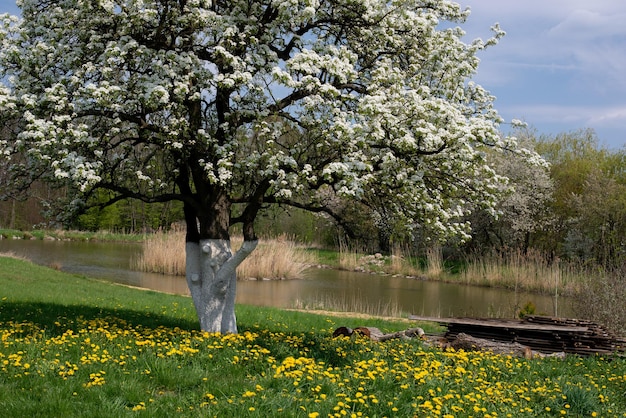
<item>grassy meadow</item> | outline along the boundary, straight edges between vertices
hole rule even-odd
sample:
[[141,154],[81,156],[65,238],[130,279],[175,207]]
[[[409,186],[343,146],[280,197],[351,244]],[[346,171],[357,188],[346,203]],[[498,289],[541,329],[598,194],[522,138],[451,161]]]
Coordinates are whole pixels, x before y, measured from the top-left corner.
[[420,340],[394,340],[378,344],[365,339],[331,338],[332,331],[339,326],[374,326],[388,332],[416,326],[409,322],[332,316],[249,306],[237,306],[239,335],[208,334],[199,331],[190,298],[141,290],[70,275],[17,259],[0,257],[0,412],[6,417],[117,417],[134,416],[262,417],[273,416],[300,417],[553,417],[560,416],[593,417],[626,416],[626,358],[589,357],[521,359],[484,353],[427,349]]

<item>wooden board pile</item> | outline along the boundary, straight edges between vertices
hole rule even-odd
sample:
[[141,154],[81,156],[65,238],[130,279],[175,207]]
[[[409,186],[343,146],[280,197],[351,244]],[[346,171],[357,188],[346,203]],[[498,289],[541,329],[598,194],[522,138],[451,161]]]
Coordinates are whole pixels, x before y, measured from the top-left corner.
[[586,320],[558,318],[532,315],[519,320],[460,318],[439,318],[412,316],[408,318],[416,320],[436,322],[448,328],[444,338],[449,341],[455,340],[459,334],[465,334],[472,337],[496,342],[520,344],[540,353],[567,353],[583,355],[602,354],[611,354],[626,355],[626,338],[618,337],[599,324]]

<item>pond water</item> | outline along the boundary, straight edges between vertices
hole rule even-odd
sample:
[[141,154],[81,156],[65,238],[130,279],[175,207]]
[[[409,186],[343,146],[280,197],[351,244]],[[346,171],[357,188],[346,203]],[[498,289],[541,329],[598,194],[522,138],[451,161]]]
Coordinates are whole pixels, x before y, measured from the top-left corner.
[[[536,313],[557,316],[572,316],[571,300],[559,296],[557,312],[554,299],[549,296],[515,292],[506,290],[427,281],[410,278],[385,276],[325,269],[310,269],[305,280],[238,281],[237,303],[290,308],[302,306],[315,307],[319,305],[356,311],[365,311],[365,307],[380,308],[388,307],[393,310],[417,315],[443,317],[454,316],[494,317],[511,317],[516,309],[530,301],[536,306]],[[11,252],[25,257],[39,264],[59,267],[63,271],[158,291],[185,295],[189,294],[185,279],[181,277],[130,271],[131,260],[141,252],[141,244],[125,243],[25,240],[14,240],[2,239],[0,243],[0,252]]]

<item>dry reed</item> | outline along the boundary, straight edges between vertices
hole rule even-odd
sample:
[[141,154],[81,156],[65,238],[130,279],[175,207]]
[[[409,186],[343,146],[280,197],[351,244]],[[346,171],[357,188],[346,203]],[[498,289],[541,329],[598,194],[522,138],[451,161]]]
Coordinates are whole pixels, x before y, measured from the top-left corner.
[[[315,255],[306,251],[282,234],[277,238],[261,240],[254,252],[238,267],[237,272],[239,278],[250,279],[294,279],[303,277],[305,270],[311,265],[316,263]],[[137,259],[133,260],[133,268],[137,270],[183,276],[185,275],[185,233],[180,230],[167,233],[158,233],[148,237],[144,243],[143,252]],[[233,249],[238,249],[244,239],[240,237],[232,237],[231,242]]]
[[359,260],[361,257],[358,251],[352,249],[342,241],[339,244],[339,268],[344,270],[353,271],[358,269],[360,265]]
[[428,251],[426,269],[421,269],[418,264],[417,258],[408,246],[394,245],[391,256],[384,256],[379,253],[368,255],[363,251],[351,249],[344,245],[340,245],[339,262],[339,268],[351,271],[358,271],[377,272],[395,275],[412,276],[425,276],[432,279],[440,279],[445,272],[443,264],[443,258],[441,249],[437,247]]
[[578,314],[583,318],[594,320],[606,326],[618,335],[626,336],[626,309],[624,309],[624,300],[626,300],[626,261],[624,261],[621,266],[607,269],[597,267],[590,271],[580,287],[575,299],[575,304]]
[[392,256],[386,256],[379,253],[369,254],[366,249],[357,247],[350,247],[344,244],[340,243],[339,250],[339,268],[344,270],[353,271],[373,272],[406,275],[414,275],[416,270],[405,255],[410,253],[407,249],[396,245],[392,250]]
[[[281,235],[276,238],[262,240],[251,256],[246,259],[239,267],[237,271],[238,277],[246,279],[252,278],[261,279],[296,279],[304,277],[305,271],[312,265],[317,263],[316,256],[299,245],[295,241],[291,240],[285,235]],[[240,236],[232,240],[233,247],[237,248],[243,240]]]
[[442,250],[440,246],[435,246],[430,248],[426,252],[426,260],[427,264],[425,273],[428,278],[439,278],[444,272],[443,254]]
[[393,245],[389,266],[385,269],[388,274],[396,274],[406,276],[419,276],[423,275],[423,271],[420,270],[417,264],[417,258],[407,245]]
[[540,252],[530,251],[526,254],[520,251],[510,251],[512,252],[495,253],[487,256],[473,257],[469,259],[464,270],[461,274],[461,281],[468,284],[510,288],[519,291],[525,291],[538,292],[557,296],[565,294],[570,295],[577,291],[580,280],[580,271],[570,264],[561,263],[557,260],[550,260]]

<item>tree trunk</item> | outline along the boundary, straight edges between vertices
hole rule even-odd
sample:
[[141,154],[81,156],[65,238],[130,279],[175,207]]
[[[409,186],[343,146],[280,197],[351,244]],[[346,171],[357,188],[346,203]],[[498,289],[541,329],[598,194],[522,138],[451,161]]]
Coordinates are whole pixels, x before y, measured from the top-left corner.
[[232,255],[230,240],[218,239],[202,239],[199,243],[187,241],[186,246],[186,278],[200,323],[201,330],[209,332],[230,333],[237,333],[235,310],[236,282],[236,268],[256,247],[258,241],[245,241],[236,253]]
[[16,209],[15,211],[16,205],[16,200],[12,198],[11,213],[9,225],[9,229],[13,230],[15,227]]
[[454,350],[475,351],[489,351],[495,354],[511,355],[519,357],[532,358],[533,354],[532,350],[527,346],[514,342],[501,342],[478,338],[472,336],[464,333],[459,333],[454,340],[449,343],[449,347],[456,349]]

